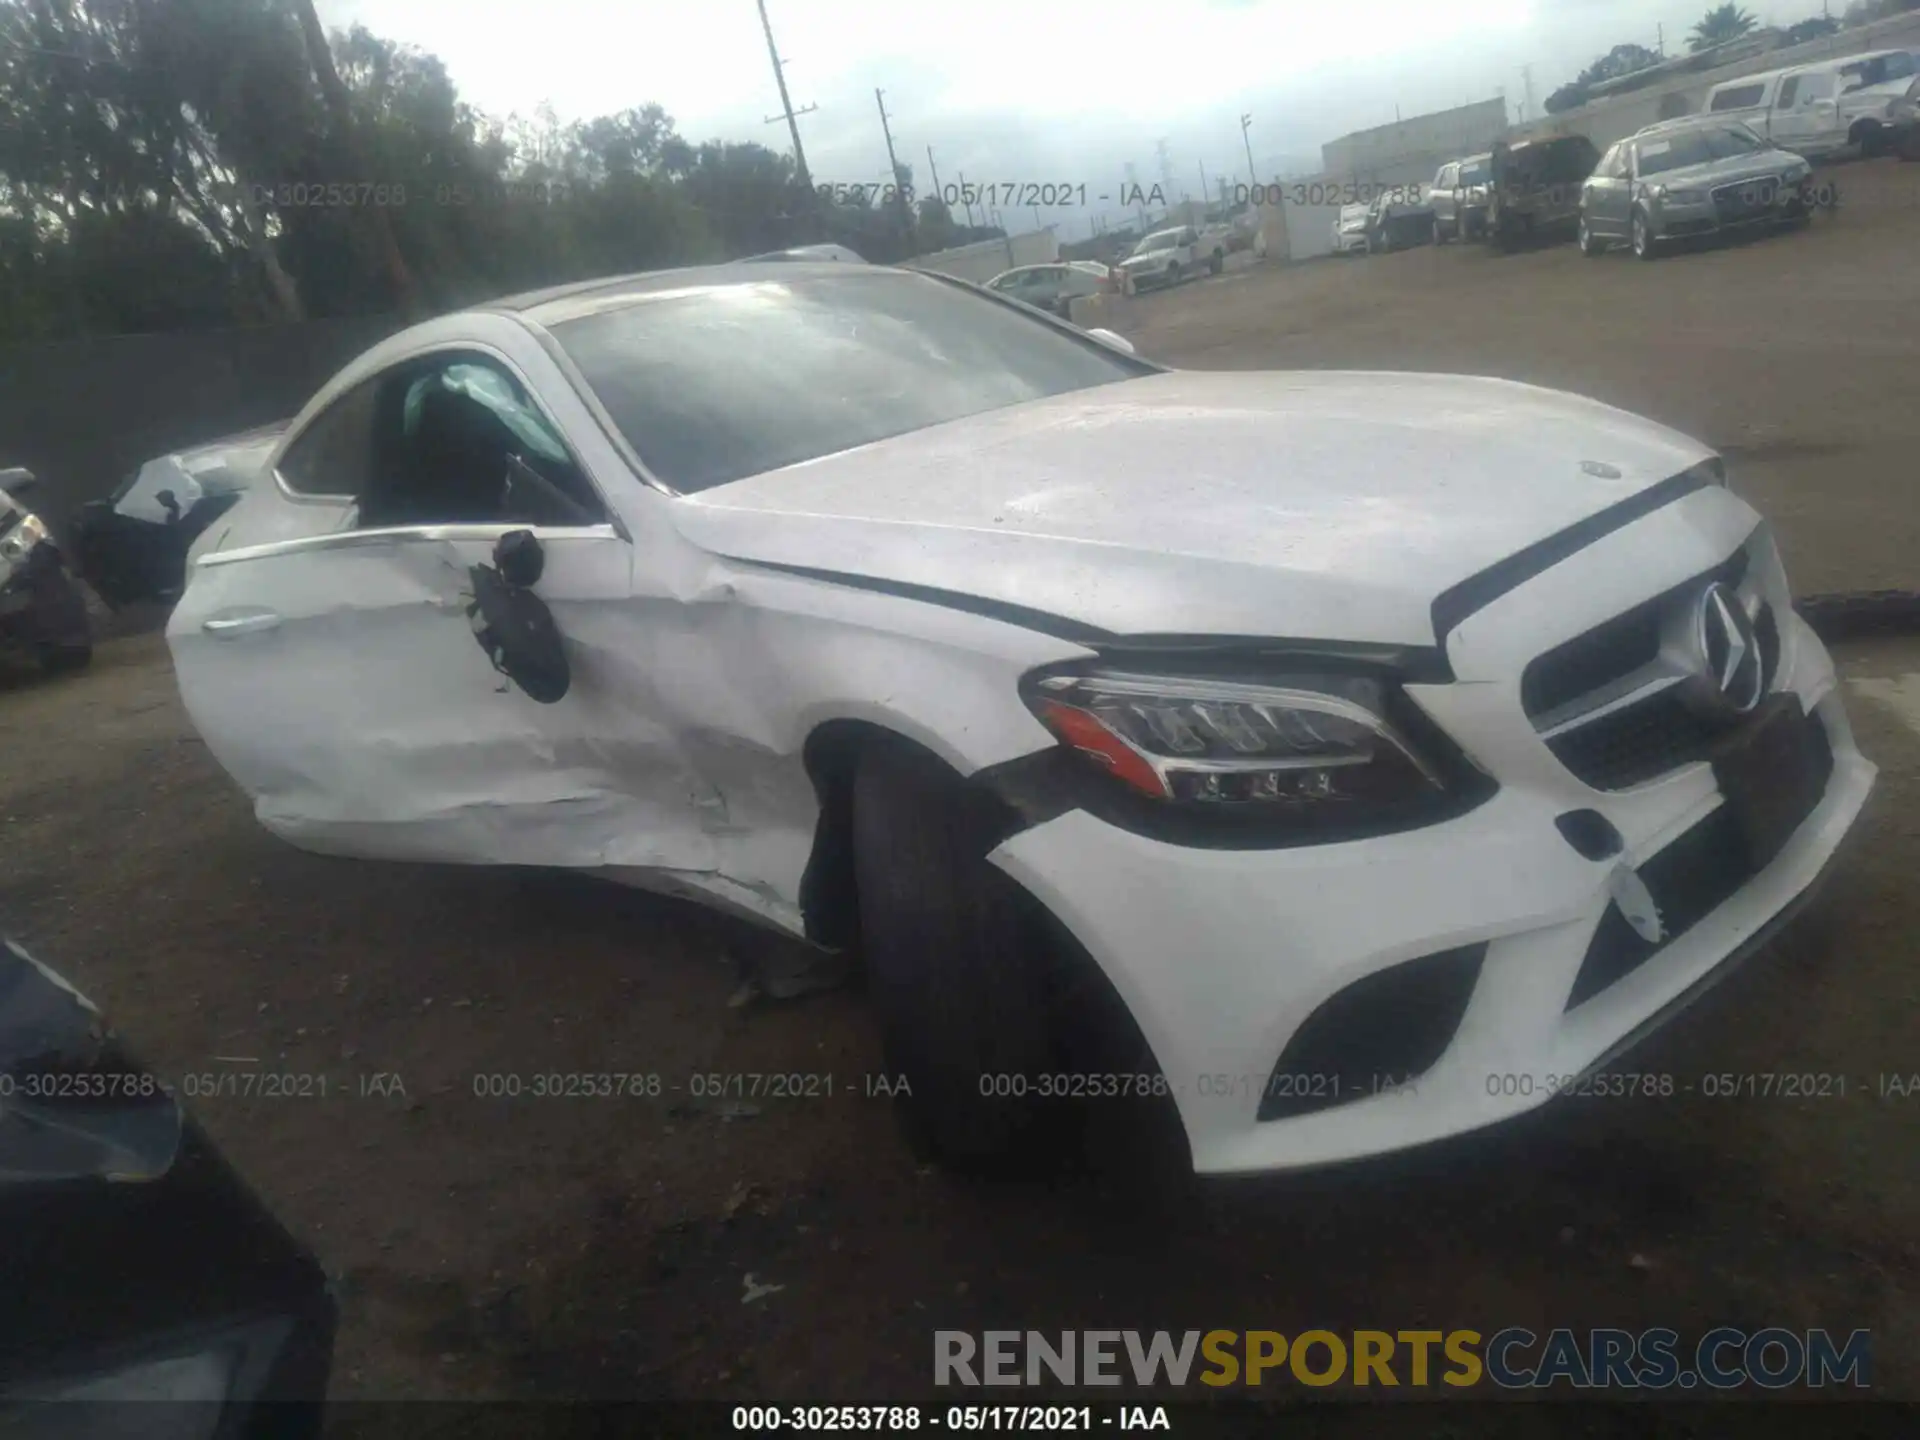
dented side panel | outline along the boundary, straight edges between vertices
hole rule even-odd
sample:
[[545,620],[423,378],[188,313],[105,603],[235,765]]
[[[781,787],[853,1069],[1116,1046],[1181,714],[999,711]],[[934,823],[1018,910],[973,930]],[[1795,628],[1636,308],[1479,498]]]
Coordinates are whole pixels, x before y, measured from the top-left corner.
[[[275,552],[200,567],[169,628],[185,704],[216,758],[252,797],[263,825],[304,849],[366,857],[580,867],[653,889],[697,896],[793,933],[804,933],[798,893],[814,842],[820,804],[802,757],[809,735],[830,720],[866,721],[924,744],[966,774],[1054,743],[1016,698],[1019,676],[1034,666],[1087,653],[1082,647],[977,615],[720,561],[690,550],[656,514],[639,526],[643,541],[545,534],[547,569],[538,587],[567,641],[574,686],[558,705],[538,705],[493,672],[466,619],[467,567],[491,553],[486,539],[402,539]],[[205,622],[272,615],[266,628],[217,635]]]
[[[547,564],[537,587],[567,643],[573,686],[559,704],[538,705],[492,670],[465,617],[468,566],[489,559],[491,539],[354,536],[353,505],[293,498],[267,476],[196,550],[190,584],[168,627],[183,700],[202,736],[272,831],[308,849],[355,856],[582,868],[665,892],[692,895],[795,933],[804,933],[798,892],[814,843],[820,805],[803,758],[808,736],[830,720],[866,721],[923,743],[965,775],[1055,743],[1017,698],[1018,678],[1031,667],[1088,653],[1082,647],[989,618],[720,559],[681,533],[687,502],[650,487],[637,477],[526,323],[502,314],[473,314],[437,320],[385,342],[339,375],[295,420],[284,447],[337,396],[381,368],[440,346],[480,347],[516,368],[565,436],[615,518],[598,533],[540,531]],[[214,633],[206,622],[271,616]]]

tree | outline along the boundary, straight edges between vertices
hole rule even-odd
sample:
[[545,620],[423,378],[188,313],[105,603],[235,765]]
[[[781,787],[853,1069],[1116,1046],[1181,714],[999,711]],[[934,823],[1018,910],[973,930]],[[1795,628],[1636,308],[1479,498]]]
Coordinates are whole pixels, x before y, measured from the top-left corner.
[[1758,23],[1754,16],[1730,0],[1706,13],[1695,26],[1688,39],[1689,50],[1695,53],[1734,41],[1752,32]]
[[[358,185],[379,183],[366,163],[372,156],[358,135],[351,96],[334,63],[330,46],[312,0],[290,0],[302,31],[306,52],[335,128],[337,140],[348,160],[349,176],[345,183]],[[394,302],[402,312],[411,315],[420,311],[420,298],[394,231],[388,207],[377,203],[360,206],[357,213],[364,215],[393,291]]]
[[1661,57],[1651,49],[1635,43],[1621,43],[1594,61],[1573,81],[1561,87],[1548,96],[1544,106],[1547,113],[1554,114],[1583,105],[1592,97],[1592,89],[1599,84],[1648,68],[1661,62]]
[[1787,46],[1799,45],[1837,32],[1840,28],[1840,22],[1827,14],[1802,20],[1787,28],[1784,33],[1782,43]]

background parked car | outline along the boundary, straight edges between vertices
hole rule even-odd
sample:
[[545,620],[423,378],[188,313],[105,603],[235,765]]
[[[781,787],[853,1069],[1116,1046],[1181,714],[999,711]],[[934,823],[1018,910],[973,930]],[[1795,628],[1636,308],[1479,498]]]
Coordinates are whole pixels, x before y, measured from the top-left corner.
[[1209,263],[1202,255],[1198,230],[1190,225],[1160,230],[1147,235],[1121,265],[1136,290],[1175,284]]
[[175,599],[183,585],[186,556],[193,541],[233,506],[264,465],[273,445],[288,424],[285,420],[150,459],[132,473],[108,497],[83,504],[72,526],[74,562],[83,577],[110,606],[121,607],[142,601]]
[[40,481],[26,468],[0,469],[0,646],[25,651],[50,673],[81,668],[91,662],[92,650],[86,603],[45,523],[20,501],[39,487]]
[[1739,121],[1776,146],[1811,159],[1827,156],[1844,149],[1850,142],[1847,121],[1843,118],[1839,101],[1843,83],[1837,61],[1785,68],[1721,83],[1709,91],[1701,113]]
[[1384,189],[1368,207],[1367,237],[1369,253],[1386,253],[1426,243],[1433,238],[1434,226],[1432,205],[1424,187],[1417,185]]
[[1526,244],[1573,237],[1577,230],[1583,186],[1601,157],[1593,143],[1585,135],[1569,135],[1522,142],[1512,146],[1497,144],[1490,159],[1492,173],[1486,222],[1487,238],[1499,249],[1510,250]]
[[987,282],[986,288],[1064,317],[1069,316],[1071,300],[1104,293],[1118,293],[1126,289],[1126,280],[1110,267],[1091,261],[1072,261],[1019,267],[1003,272]]
[[1802,157],[1770,144],[1740,122],[1706,120],[1691,125],[1664,127],[1632,137],[1611,147],[1583,187],[1579,220],[1580,245],[1585,255],[1597,256],[1611,243],[1626,241],[1638,257],[1652,260],[1665,242],[1758,225],[1802,222],[1811,211],[1809,163]]
[[1369,206],[1362,204],[1354,204],[1342,207],[1333,225],[1333,241],[1334,253],[1344,255],[1368,252],[1368,236]]
[[1889,118],[1890,134],[1884,144],[1906,160],[1920,160],[1920,79],[1916,79],[1892,109]]
[[1899,109],[1920,70],[1914,51],[1891,50],[1872,53],[1838,64],[1842,87],[1840,102],[1841,120],[1847,127],[1849,141],[1865,156],[1875,156],[1898,146]]
[[1491,154],[1481,154],[1453,161],[1441,167],[1429,191],[1428,200],[1432,208],[1435,243],[1477,238],[1483,233],[1491,171]]

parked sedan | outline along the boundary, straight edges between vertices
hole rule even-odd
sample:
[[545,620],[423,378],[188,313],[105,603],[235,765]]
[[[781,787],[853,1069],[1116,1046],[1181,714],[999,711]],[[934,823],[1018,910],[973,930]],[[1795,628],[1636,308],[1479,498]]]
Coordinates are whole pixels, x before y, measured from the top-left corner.
[[85,668],[92,659],[92,638],[84,595],[72,579],[67,558],[43,520],[22,502],[42,484],[37,476],[23,467],[0,468],[0,651],[17,652],[33,659],[48,674]]
[[1613,243],[1625,240],[1638,258],[1651,260],[1669,242],[1756,226],[1799,223],[1812,212],[1811,167],[1802,157],[1773,147],[1739,122],[1704,121],[1688,125],[1670,125],[1620,141],[1607,152],[1581,191],[1579,241],[1584,254],[1595,257]]
[[1333,225],[1333,247],[1335,255],[1368,254],[1370,207],[1365,204],[1355,204],[1342,207]]
[[1757,943],[1821,875],[1872,787],[1826,651],[1796,614],[1774,539],[1706,445],[1603,404],[1521,383],[1430,374],[1179,372],[966,283],[906,270],[802,265],[676,271],[563,287],[432,320],[380,343],[322,389],[277,446],[265,479],[205,539],[167,630],[184,703],[200,735],[273,833],[309,850],[378,858],[569,867],[727,907],[815,946],[859,950],[913,1134],[947,1160],[981,1166],[1065,1154],[1080,1095],[1171,1105],[1201,1172],[1255,1172],[1390,1151],[1514,1116],[1642,1034]]
[[1076,261],[1018,267],[1001,273],[987,283],[987,289],[1068,318],[1072,300],[1100,294],[1120,293],[1129,288],[1122,272],[1096,262]]

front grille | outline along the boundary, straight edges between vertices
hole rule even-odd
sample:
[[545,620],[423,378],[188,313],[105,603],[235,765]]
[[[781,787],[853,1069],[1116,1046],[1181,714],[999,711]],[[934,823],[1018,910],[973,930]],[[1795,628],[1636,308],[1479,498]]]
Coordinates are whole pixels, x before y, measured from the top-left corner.
[[[1570,1011],[1641,967],[1742,889],[1757,873],[1745,859],[1746,851],[1731,809],[1724,804],[1638,868],[1637,873],[1653,897],[1663,923],[1665,938],[1658,943],[1644,940],[1627,921],[1618,906],[1610,904],[1592,938],[1564,1008]],[[1832,741],[1817,715],[1809,718],[1809,740],[1818,781],[1813,793],[1823,795],[1833,769]]]
[[1567,769],[1594,789],[1609,791],[1623,790],[1649,781],[1703,757],[1713,740],[1726,732],[1726,726],[1704,719],[1687,708],[1673,689],[1547,740],[1548,747]]
[[1709,583],[1718,582],[1738,587],[1749,569],[1749,549],[1744,545],[1726,561],[1671,588],[1534,658],[1522,676],[1521,700],[1528,716],[1535,719],[1580,697],[1605,687],[1653,660],[1659,651],[1662,619],[1671,606],[1688,601]]
[[1772,209],[1778,192],[1778,181],[1770,178],[1718,187],[1711,192],[1716,214],[1722,222],[1731,222],[1756,216]]
[[[1749,584],[1755,536],[1721,563],[1614,616],[1535,658],[1521,675],[1521,705],[1558,761],[1594,790],[1617,791],[1643,784],[1704,758],[1712,742],[1727,729],[1726,722],[1699,715],[1681,700],[1684,674],[1673,654],[1662,655],[1663,636],[1671,625],[1683,624],[1704,587],[1716,582],[1741,590],[1751,603],[1765,686],[1770,690],[1779,669],[1782,641],[1775,611]],[[1643,696],[1628,703],[1624,697],[1634,692]]]

